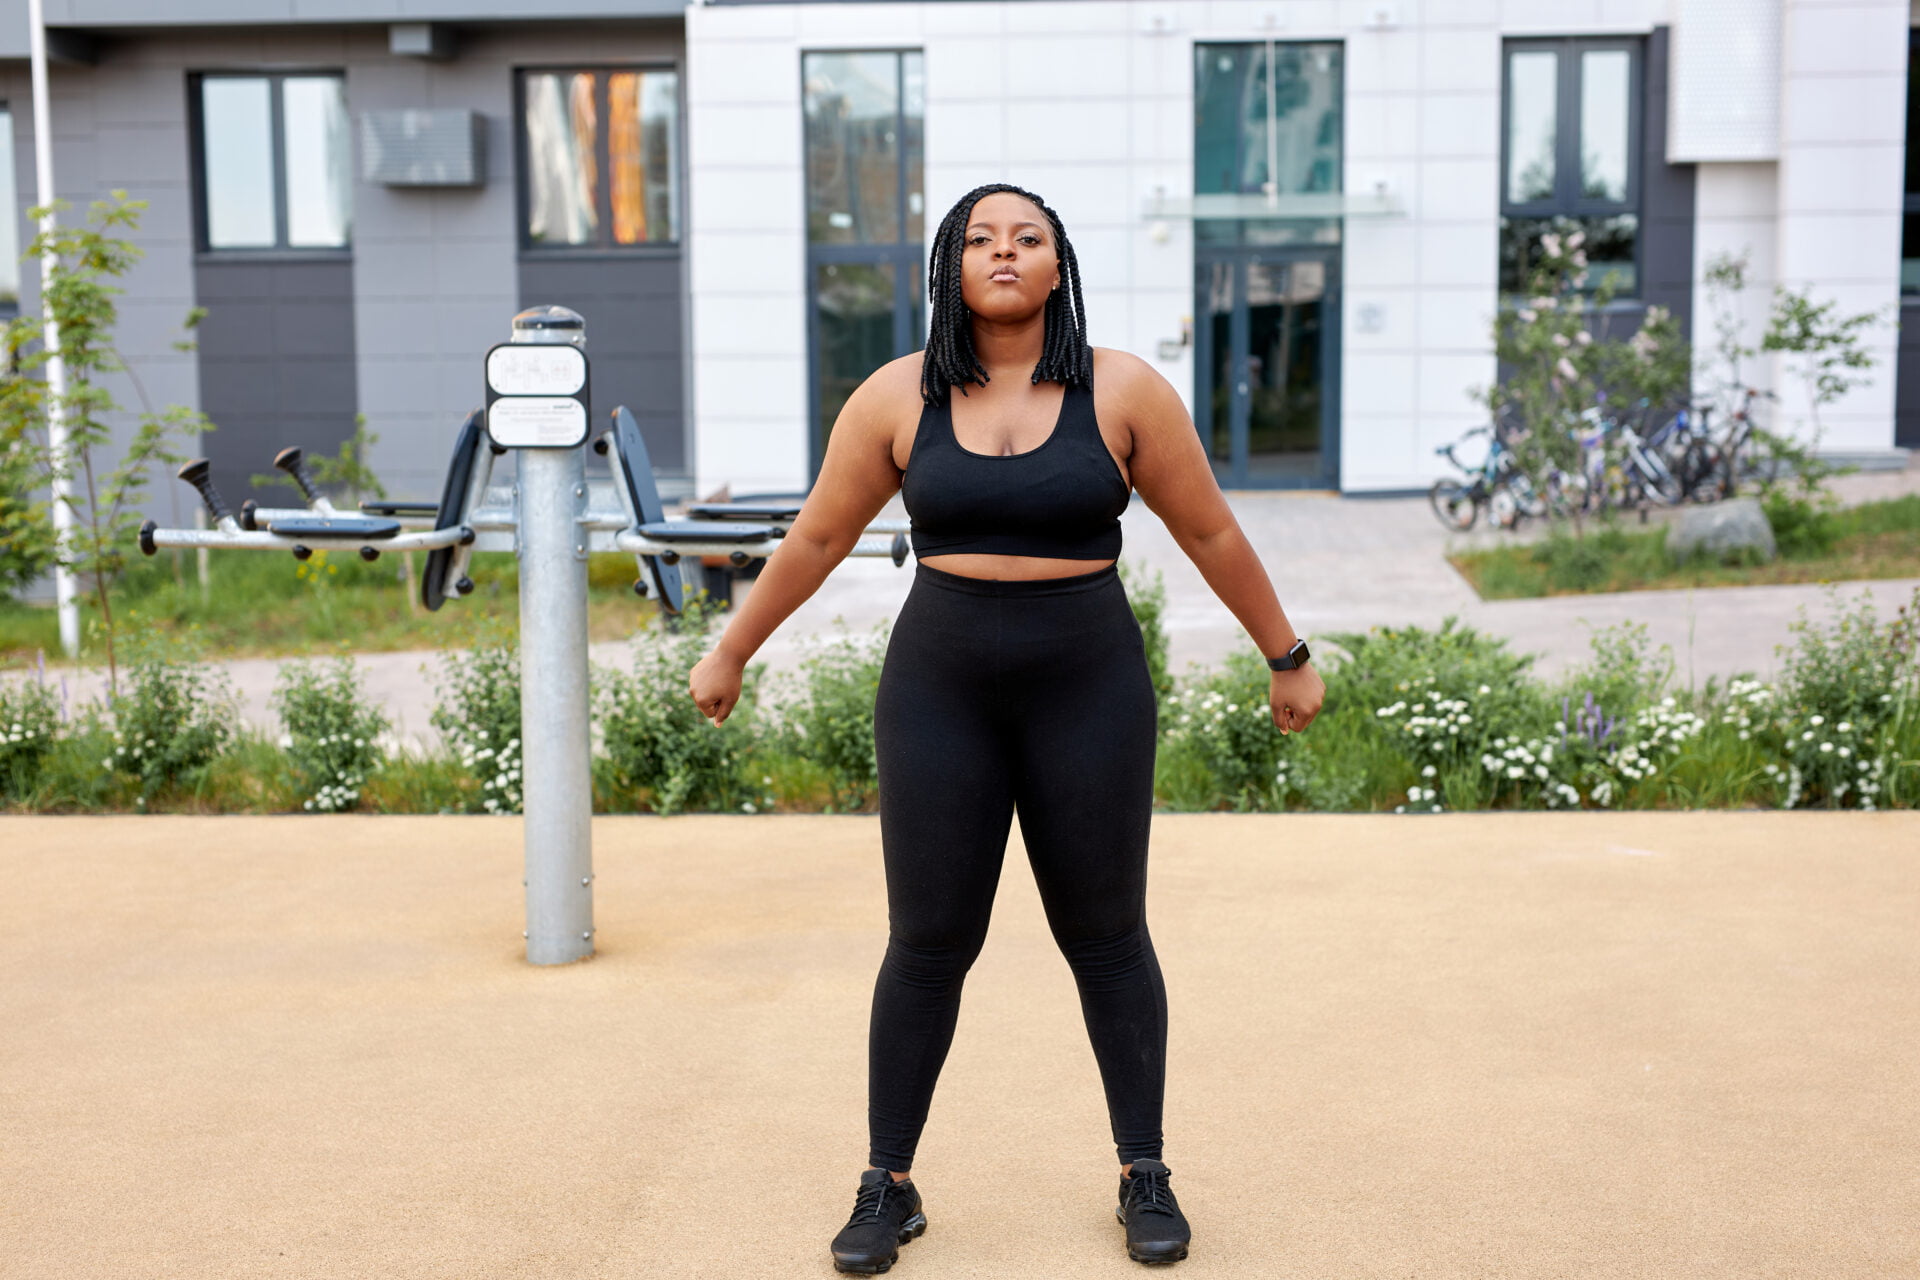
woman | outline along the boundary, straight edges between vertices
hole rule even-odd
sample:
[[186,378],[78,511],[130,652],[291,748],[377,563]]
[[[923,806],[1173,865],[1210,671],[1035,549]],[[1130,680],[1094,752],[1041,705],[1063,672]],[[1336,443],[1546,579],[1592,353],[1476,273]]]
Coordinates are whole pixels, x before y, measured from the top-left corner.
[[739,699],[743,668],[774,628],[814,592],[897,490],[912,520],[915,579],[889,639],[873,713],[890,936],[874,990],[869,1037],[869,1159],[850,1220],[830,1245],[839,1271],[883,1273],[927,1223],[909,1171],[937,1078],[952,1041],[964,977],[982,946],[1015,811],[1053,935],[1073,970],[1122,1168],[1118,1206],[1131,1258],[1166,1263],[1187,1256],[1191,1236],[1161,1160],[1167,1010],[1164,985],[1145,923],[1144,902],[1157,709],[1140,632],[1117,572],[1121,515],[1137,490],[1275,667],[1269,704],[1282,734],[1306,728],[1324,694],[1257,558],[1219,490],[1200,439],[1172,386],[1146,362],[1119,350],[1088,347],[1076,258],[1057,215],[1034,194],[1007,184],[985,184],[958,200],[936,231],[928,272],[931,330],[925,350],[885,364],[855,390],[834,424],[818,483],[716,646],[690,672],[691,698],[719,726]]

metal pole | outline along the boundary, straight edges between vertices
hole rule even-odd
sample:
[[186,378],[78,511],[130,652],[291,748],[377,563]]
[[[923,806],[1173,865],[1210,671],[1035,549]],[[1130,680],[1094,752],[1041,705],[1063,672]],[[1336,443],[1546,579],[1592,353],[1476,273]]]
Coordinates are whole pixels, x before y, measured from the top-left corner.
[[[41,304],[44,320],[44,344],[50,356],[46,366],[49,444],[55,474],[51,482],[52,514],[58,558],[54,571],[58,625],[62,648],[68,657],[78,656],[80,638],[74,577],[65,566],[71,544],[72,512],[68,504],[70,485],[66,476],[68,441],[62,402],[67,388],[58,327],[49,299],[58,258],[50,248],[41,255]],[[46,46],[42,0],[29,0],[30,48],[36,180],[36,204],[46,209],[38,223],[43,236],[52,233],[56,222],[49,207],[55,197],[53,173]]]
[[[593,955],[590,738],[587,639],[587,531],[582,522],[587,500],[584,448],[518,448],[515,494],[520,588],[520,639],[527,960],[535,964],[566,964]],[[537,308],[538,318],[515,317],[513,342],[585,342],[578,315],[570,328],[553,324],[559,308]]]

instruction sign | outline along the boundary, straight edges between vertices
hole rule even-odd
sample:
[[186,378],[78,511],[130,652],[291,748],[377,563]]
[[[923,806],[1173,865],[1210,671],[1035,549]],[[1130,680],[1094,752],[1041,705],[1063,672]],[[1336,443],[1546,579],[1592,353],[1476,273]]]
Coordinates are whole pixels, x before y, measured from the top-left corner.
[[507,343],[491,347],[486,356],[487,399],[486,422],[488,433],[495,443],[506,448],[571,448],[584,444],[588,433],[589,366],[585,353],[574,345]]

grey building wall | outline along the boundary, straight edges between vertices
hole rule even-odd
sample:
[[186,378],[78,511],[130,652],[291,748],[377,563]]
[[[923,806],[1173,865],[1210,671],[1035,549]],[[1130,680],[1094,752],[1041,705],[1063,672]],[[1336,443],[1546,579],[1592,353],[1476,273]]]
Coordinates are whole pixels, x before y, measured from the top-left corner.
[[[510,317],[525,305],[557,301],[581,311],[588,323],[588,348],[594,362],[595,407],[633,380],[620,372],[635,350],[659,354],[659,385],[646,390],[649,404],[671,404],[671,422],[653,424],[648,439],[661,470],[680,470],[687,459],[686,416],[681,409],[685,310],[678,281],[684,274],[679,253],[664,262],[600,257],[580,260],[554,276],[527,275],[519,248],[514,74],[517,67],[664,61],[684,70],[684,35],[678,22],[463,31],[451,62],[425,62],[386,55],[384,30],[369,31],[347,60],[350,111],[419,107],[474,109],[486,119],[485,185],[470,189],[389,188],[361,183],[355,188],[354,291],[362,408],[381,440],[373,455],[391,493],[434,499],[458,423],[483,399],[481,359],[486,348],[509,337]],[[636,314],[633,298],[655,295],[662,272],[672,273],[674,295],[668,304]]]
[[[66,220],[84,220],[90,202],[118,187],[149,203],[133,239],[144,255],[122,282],[126,293],[118,299],[117,349],[133,374],[110,376],[104,385],[124,410],[108,417],[115,439],[92,458],[97,475],[118,466],[138,411],[178,403],[197,407],[200,401],[197,359],[173,345],[187,336],[182,327],[195,301],[184,90],[171,80],[125,60],[109,58],[99,67],[54,66],[49,77],[57,194],[71,203]],[[25,62],[0,62],[0,95],[10,108],[14,130],[16,216],[23,253],[36,231],[26,212],[36,202],[31,83]],[[196,498],[171,476],[153,476],[143,511],[164,522],[189,521]],[[21,264],[21,311],[39,313],[39,272],[36,263]]]
[[[548,281],[522,281],[517,216],[513,90],[515,67],[650,62],[684,67],[684,38],[676,19],[460,29],[454,59],[430,62],[390,54],[386,25],[296,25],[99,34],[92,65],[58,64],[51,71],[56,182],[78,211],[116,185],[151,203],[136,239],[145,253],[121,300],[120,347],[154,407],[179,402],[208,410],[218,429],[200,442],[231,505],[256,492],[245,484],[286,443],[328,452],[350,433],[356,406],[379,439],[368,457],[391,495],[436,499],[456,427],[482,397],[481,356],[507,332],[530,287],[586,311],[596,360],[596,391],[634,386],[650,405],[649,437],[662,470],[685,466],[684,273],[679,253],[605,274],[592,304],[550,295]],[[482,114],[486,129],[486,182],[477,188],[385,188],[355,180],[351,255],[335,263],[196,253],[187,104],[190,71],[246,69],[343,70],[350,112],[399,107],[469,108]],[[26,64],[0,61],[0,94],[14,111],[22,245],[31,234],[23,210],[34,201],[31,96]],[[195,497],[170,475],[156,475],[145,513],[169,526],[189,522]],[[181,323],[196,301],[208,308],[198,356],[175,350]],[[133,383],[122,377],[112,385],[122,405],[140,406]],[[29,269],[22,287],[22,309],[37,309],[37,279]],[[130,436],[132,416],[123,414],[119,439]]]
[[[661,17],[680,19],[686,0],[543,0],[536,6],[524,0],[163,0],[45,0],[44,10],[49,29],[81,33],[139,30],[211,28],[226,26],[310,26],[345,23],[434,22],[534,22]],[[28,57],[28,0],[0,0],[0,58]]]
[[275,474],[271,460],[281,448],[295,443],[311,454],[334,453],[351,434],[358,405],[352,262],[202,254],[195,267],[196,297],[207,312],[199,331],[201,408],[219,429],[202,442],[216,485],[232,506],[253,495],[269,505],[293,505],[299,502],[290,488],[256,490],[249,479],[256,474]]
[[1661,25],[1653,27],[1645,42],[1642,148],[1643,197],[1642,201],[1641,296],[1647,304],[1664,306],[1678,318],[1683,336],[1692,340],[1692,302],[1695,248],[1695,165],[1666,163],[1666,149],[1671,26]]

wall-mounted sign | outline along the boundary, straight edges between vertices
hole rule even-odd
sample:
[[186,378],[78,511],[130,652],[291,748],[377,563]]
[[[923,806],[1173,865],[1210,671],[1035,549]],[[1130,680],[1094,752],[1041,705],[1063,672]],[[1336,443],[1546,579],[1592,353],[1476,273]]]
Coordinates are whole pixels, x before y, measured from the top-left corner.
[[506,343],[491,348],[486,355],[487,395],[486,423],[489,435],[499,446],[511,448],[568,448],[583,445],[588,435],[589,369],[586,353],[573,345]]

